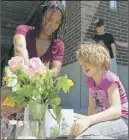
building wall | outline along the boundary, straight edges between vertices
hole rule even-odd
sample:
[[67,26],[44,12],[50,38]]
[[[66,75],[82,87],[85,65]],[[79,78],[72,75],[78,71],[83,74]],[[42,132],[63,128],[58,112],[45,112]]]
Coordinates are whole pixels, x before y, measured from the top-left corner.
[[64,38],[63,37],[65,44],[65,52],[64,61],[63,65],[66,65],[74,62],[75,60],[75,51],[77,47],[77,44],[80,42],[81,38],[81,3],[78,1],[66,1],[66,9],[67,13],[66,26],[66,32]]

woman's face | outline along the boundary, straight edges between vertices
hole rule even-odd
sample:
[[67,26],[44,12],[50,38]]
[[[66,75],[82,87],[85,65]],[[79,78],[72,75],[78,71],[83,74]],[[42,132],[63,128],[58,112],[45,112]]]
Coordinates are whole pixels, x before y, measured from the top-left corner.
[[51,36],[53,32],[55,32],[59,27],[61,23],[62,15],[62,14],[59,10],[55,10],[55,11],[52,9],[48,10],[47,10],[43,19],[42,26],[43,27],[43,31],[46,35]]

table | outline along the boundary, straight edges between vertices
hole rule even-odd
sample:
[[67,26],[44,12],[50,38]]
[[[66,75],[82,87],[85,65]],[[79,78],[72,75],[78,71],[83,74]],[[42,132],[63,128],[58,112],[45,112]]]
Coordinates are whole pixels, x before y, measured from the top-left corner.
[[[13,130],[11,134],[7,139],[13,139],[14,140],[15,138],[15,133],[16,125],[16,121],[13,120],[9,122],[13,125],[14,125],[14,126]],[[75,113],[74,114],[74,121],[78,121],[77,120],[82,118],[86,116],[81,114]],[[55,139],[53,138],[46,138],[49,139]]]

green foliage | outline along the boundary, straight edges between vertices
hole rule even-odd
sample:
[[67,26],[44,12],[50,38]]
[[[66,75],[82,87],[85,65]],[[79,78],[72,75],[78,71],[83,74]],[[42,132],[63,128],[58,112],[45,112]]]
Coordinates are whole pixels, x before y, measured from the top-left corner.
[[40,121],[38,120],[42,121],[42,120],[45,116],[45,109],[46,111],[45,107],[46,108],[44,104],[38,104],[38,103],[34,101],[30,101],[32,102],[29,102],[28,106],[29,108],[30,113],[29,111],[29,113],[31,116],[33,120],[37,120]]
[[[29,105],[30,110],[33,115],[33,119],[42,119],[43,116],[42,115],[44,110],[43,108],[48,105],[51,105],[52,107],[57,120],[59,121],[61,117],[61,107],[59,106],[61,102],[61,100],[59,96],[59,92],[62,90],[65,94],[69,93],[70,87],[67,83],[68,81],[69,80],[67,75],[61,77],[55,78],[53,77],[52,72],[48,69],[46,73],[42,74],[43,75],[36,74],[32,77],[19,70],[16,72],[15,73],[16,76],[14,77],[17,79],[17,83],[13,86],[19,85],[15,90],[10,93],[9,98],[14,101],[15,101],[17,105],[21,107],[27,107],[25,106]],[[39,106],[37,110],[35,106],[36,103],[40,105]],[[6,91],[2,91],[3,94],[7,92]],[[8,74],[7,69],[6,67],[6,74]],[[36,111],[40,108],[40,112]],[[9,77],[10,79],[12,78],[10,77]],[[16,83],[16,80],[15,81]],[[13,87],[12,88],[13,90]]]

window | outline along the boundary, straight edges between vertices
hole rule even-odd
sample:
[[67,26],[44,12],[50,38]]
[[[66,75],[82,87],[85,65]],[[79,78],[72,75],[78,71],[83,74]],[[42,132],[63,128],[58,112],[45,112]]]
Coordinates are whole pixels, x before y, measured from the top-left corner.
[[112,0],[110,1],[109,2],[109,8],[115,10],[117,10],[117,1],[116,0]]

